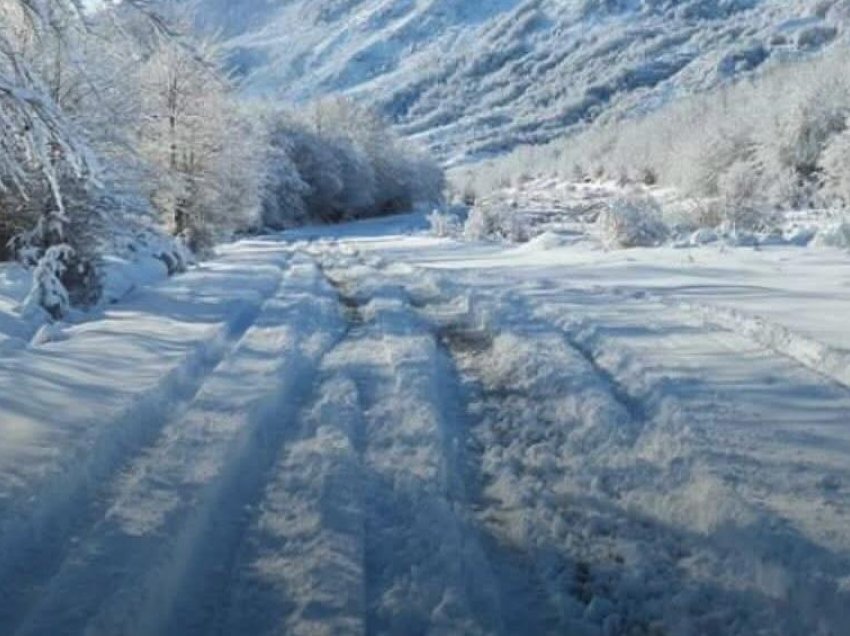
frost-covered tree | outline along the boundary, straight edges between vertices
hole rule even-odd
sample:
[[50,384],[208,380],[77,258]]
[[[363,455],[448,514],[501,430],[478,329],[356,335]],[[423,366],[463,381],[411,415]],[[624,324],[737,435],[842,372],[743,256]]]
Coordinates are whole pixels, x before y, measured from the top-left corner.
[[[0,246],[3,258],[16,257],[36,269],[34,294],[53,316],[64,312],[65,304],[52,302],[66,297],[73,303],[92,303],[98,295],[98,266],[101,253],[113,247],[117,236],[128,235],[150,210],[150,201],[141,184],[150,182],[155,171],[144,155],[140,135],[145,123],[140,79],[151,48],[137,35],[165,34],[164,21],[139,0],[107,6],[95,14],[86,14],[78,0],[9,0],[0,5]],[[57,293],[57,284],[66,286],[66,294]]]
[[440,198],[444,185],[442,172],[433,161],[411,144],[403,142],[386,122],[374,112],[342,96],[319,101],[310,108],[312,118],[316,131],[341,136],[350,141],[358,151],[364,154],[374,173],[373,208],[386,213],[409,209],[415,201]]
[[850,206],[850,130],[845,130],[845,132],[833,139],[823,154],[821,164],[825,174],[825,181],[828,194],[837,198],[845,206]]
[[294,140],[279,129],[270,129],[270,141],[266,158],[267,166],[262,192],[262,222],[264,226],[275,229],[284,229],[307,223],[309,218],[306,200],[312,189],[303,179],[293,158],[295,150]]
[[221,71],[215,49],[210,46],[189,46],[169,38],[159,38],[143,64],[140,74],[142,113],[140,134],[142,155],[150,165],[154,174],[151,197],[164,222],[175,235],[182,236],[194,250],[207,249],[218,235],[232,231],[248,229],[259,222],[263,176],[263,150],[267,137],[261,121],[247,116],[233,95],[232,87]]
[[[92,216],[83,203],[93,183],[95,163],[86,135],[77,128],[62,107],[68,84],[65,69],[69,66],[73,45],[84,31],[80,6],[71,0],[65,1],[10,0],[0,7],[0,95],[0,236],[7,256],[13,253],[32,265],[41,261],[40,270],[54,267],[51,276],[36,277],[36,285],[51,278],[65,282],[75,282],[74,288],[88,294],[97,285],[85,248],[91,237]],[[45,305],[55,315],[61,308]]]

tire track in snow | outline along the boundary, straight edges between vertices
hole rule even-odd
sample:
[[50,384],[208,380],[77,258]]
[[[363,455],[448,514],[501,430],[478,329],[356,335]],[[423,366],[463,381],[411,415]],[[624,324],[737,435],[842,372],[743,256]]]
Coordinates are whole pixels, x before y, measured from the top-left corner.
[[275,266],[281,269],[273,288],[254,302],[236,302],[213,335],[192,350],[151,389],[137,396],[117,419],[118,423],[99,435],[72,471],[63,473],[60,479],[45,486],[25,516],[18,517],[4,526],[0,543],[0,577],[3,601],[0,605],[0,632],[11,633],[35,601],[46,583],[56,572],[82,535],[104,515],[108,503],[106,485],[136,456],[152,443],[168,422],[180,417],[200,391],[205,381],[238,347],[243,337],[261,314],[264,306],[281,286],[288,254],[283,253]]
[[[588,633],[601,627],[615,634],[617,629],[643,628],[638,620],[626,625],[624,616],[617,615],[602,586],[594,582],[583,557],[587,550],[579,533],[568,528],[581,515],[558,488],[558,453],[572,445],[589,454],[611,443],[624,443],[616,428],[633,429],[635,415],[643,410],[619,393],[612,379],[593,364],[586,354],[568,345],[561,332],[541,322],[515,322],[503,314],[518,311],[516,299],[495,301],[450,287],[447,298],[434,297],[417,303],[439,326],[442,342],[464,384],[472,409],[469,447],[477,465],[471,482],[481,484],[475,499],[488,559],[496,572],[507,633]],[[591,430],[582,431],[585,418],[602,428],[603,439]]]
[[363,409],[363,438],[362,457],[366,496],[364,500],[364,582],[366,609],[365,634],[405,634],[412,633],[453,634],[499,633],[500,627],[493,577],[465,507],[464,476],[458,463],[458,445],[463,437],[458,428],[458,396],[431,328],[413,310],[406,292],[387,278],[388,265],[377,258],[360,267],[338,269],[332,273],[354,298],[370,299],[361,309],[364,321],[359,340],[333,360],[339,371],[357,383]]
[[[346,337],[324,358],[312,398],[299,419],[299,436],[283,449],[241,553],[230,603],[229,618],[220,633],[275,634],[496,633],[495,597],[487,594],[490,573],[458,507],[462,480],[455,467],[454,413],[449,413],[450,389],[441,382],[441,364],[426,325],[416,320],[399,288],[385,284],[381,262],[369,264],[351,254],[317,250],[324,273],[339,291],[352,326]],[[420,391],[423,382],[434,391]]]
[[282,447],[240,546],[225,606],[226,614],[212,634],[330,634],[365,634],[365,482],[362,458],[364,429],[362,400],[356,383],[340,365],[362,335],[363,325],[356,300],[340,296],[350,324],[345,336],[324,358],[306,404],[300,410],[291,440]]
[[[297,316],[295,322],[309,322],[322,343],[310,360],[290,370],[291,384],[277,399],[280,405],[267,414],[266,434],[244,454],[244,460],[233,465],[252,467],[247,471],[243,470],[238,489],[224,494],[214,509],[214,517],[204,524],[203,540],[189,540],[196,553],[191,562],[179,577],[169,619],[156,633],[179,634],[262,634],[262,621],[273,620],[281,611],[280,607],[265,606],[265,613],[240,580],[239,571],[248,544],[252,543],[251,528],[262,515],[257,513],[278,478],[278,464],[302,449],[311,425],[301,415],[310,403],[317,384],[321,384],[323,362],[351,338],[360,321],[356,301],[345,295],[326,274],[317,251],[309,255],[309,263],[319,275],[322,287],[333,297],[336,315],[329,321],[318,314]],[[322,599],[331,599],[346,576],[341,572],[331,577],[330,566],[322,582],[331,589],[321,598],[309,597],[306,615],[295,625],[310,634],[310,620],[313,613],[330,611],[332,600],[322,607]],[[306,462],[298,465],[304,472],[285,485],[284,489],[302,484],[306,474],[317,468],[308,462],[318,455],[311,455]],[[349,481],[338,474],[329,476],[330,483],[342,486],[348,495],[357,496]],[[345,633],[352,620],[341,615],[332,625],[332,633]],[[356,529],[357,508],[340,512],[339,520],[343,525],[353,522]],[[283,492],[283,497],[291,497],[278,509],[291,516],[293,510],[286,507],[297,500],[293,492]],[[340,443],[344,440],[339,435],[322,438],[319,445]],[[350,501],[337,499],[337,506],[345,507]],[[351,559],[347,564],[333,563],[344,568],[353,566]],[[306,575],[305,569],[296,569],[298,577]],[[325,498],[323,503],[332,507],[331,498]],[[349,409],[348,415],[356,418],[357,412]],[[343,547],[336,554],[345,557]],[[283,559],[282,554],[277,554],[274,559]]]
[[493,345],[493,336],[487,330],[463,325],[466,315],[461,315],[457,324],[444,325],[438,330],[440,344],[450,364],[467,404],[472,405],[474,412],[465,414],[467,433],[465,456],[467,503],[473,515],[479,519],[477,533],[498,586],[499,606],[503,627],[499,632],[506,634],[523,633],[546,634],[560,633],[563,629],[557,592],[552,594],[552,586],[545,573],[557,569],[563,574],[565,567],[562,559],[556,557],[547,565],[543,565],[540,554],[502,534],[503,525],[493,510],[500,506],[497,498],[486,491],[491,479],[480,465],[484,451],[481,441],[475,435],[475,427],[482,425],[482,414],[475,404],[481,404],[485,392],[463,361],[467,357],[485,354]]
[[[690,607],[688,621],[666,624],[670,630],[721,629],[742,634],[773,625],[790,634],[807,634],[817,625],[850,626],[847,590],[840,581],[847,580],[850,564],[843,556],[848,546],[839,511],[819,505],[820,495],[850,477],[833,448],[825,455],[798,452],[798,431],[832,433],[850,404],[848,393],[820,371],[764,343],[707,318],[695,328],[690,317],[664,299],[634,303],[616,298],[588,303],[579,291],[577,297],[551,305],[528,306],[537,317],[558,326],[624,389],[647,406],[646,428],[633,452],[623,495],[647,527],[658,527],[657,536],[647,538],[640,526],[623,526],[623,536],[669,567],[670,576],[658,577],[679,590],[658,588],[658,598],[669,604],[677,591]],[[640,466],[647,460],[662,470],[654,475]],[[728,590],[722,586],[731,571],[739,578]],[[795,455],[783,458],[787,435]],[[762,460],[780,463],[759,468]]]
[[[328,381],[325,361],[350,340],[361,323],[356,300],[348,296],[323,269],[324,249],[305,250],[337,304],[341,314],[336,335],[306,372],[299,373],[297,399],[275,413],[280,438],[253,455],[263,466],[253,477],[250,489],[228,500],[238,502],[243,511],[218,512],[222,522],[232,518],[231,529],[216,541],[217,523],[211,524],[213,546],[208,533],[203,542],[209,558],[199,558],[192,572],[181,579],[179,597],[165,634],[252,634],[277,633],[287,612],[298,614],[286,628],[286,633],[315,633],[315,629],[329,629],[331,634],[355,633],[364,613],[350,610],[357,607],[356,594],[346,593],[348,586],[357,585],[358,542],[346,533],[357,534],[360,490],[355,466],[347,451],[356,444],[358,415],[356,388],[343,382],[342,395],[330,397],[329,404],[315,402]],[[295,511],[334,516],[337,527],[330,539],[322,533],[305,540],[303,534],[310,531],[295,515]],[[319,413],[339,409],[328,427],[311,410],[316,409]],[[302,595],[282,596],[283,581],[289,581]]]
[[[80,541],[17,633],[24,634],[144,634],[191,633],[208,621],[203,599],[209,592],[205,585],[217,586],[209,560],[226,564],[229,556],[209,551],[213,548],[227,551],[238,536],[242,503],[262,483],[264,463],[274,457],[274,449],[287,433],[277,417],[296,403],[303,388],[301,381],[343,330],[335,298],[312,263],[295,260],[278,295],[271,299],[231,356],[208,377],[191,406],[180,417],[167,425],[156,444],[115,484],[115,496],[107,515]],[[187,603],[182,607],[175,605],[177,598]]]

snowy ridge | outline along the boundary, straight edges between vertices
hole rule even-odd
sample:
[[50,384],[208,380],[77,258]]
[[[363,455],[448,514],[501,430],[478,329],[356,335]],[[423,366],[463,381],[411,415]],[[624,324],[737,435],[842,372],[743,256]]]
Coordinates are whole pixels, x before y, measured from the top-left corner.
[[844,386],[850,388],[850,351],[839,350],[759,316],[751,315],[734,309],[696,303],[679,303],[680,307],[694,314],[707,323],[717,325],[746,336],[758,343],[776,352],[789,357]]
[[200,3],[200,20],[207,29],[224,29],[237,68],[249,73],[249,90],[299,100],[337,92],[346,92],[378,106],[408,134],[422,140],[442,157],[452,161],[500,153],[519,144],[545,142],[596,119],[651,110],[674,97],[724,84],[737,75],[814,52],[837,38],[844,24],[840,5],[804,0],[755,0],[744,2],[706,2],[699,0],[625,2],[532,0],[507,0],[473,3],[456,0],[345,0],[296,0],[288,3],[242,2],[237,10],[222,0],[205,0]]

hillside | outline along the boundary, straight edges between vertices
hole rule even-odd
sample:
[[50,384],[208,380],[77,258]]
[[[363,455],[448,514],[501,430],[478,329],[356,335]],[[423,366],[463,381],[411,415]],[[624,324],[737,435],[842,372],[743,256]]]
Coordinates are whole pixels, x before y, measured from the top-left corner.
[[409,135],[419,138],[450,164],[475,156],[496,154],[520,144],[545,142],[585,122],[651,109],[678,96],[718,85],[759,68],[806,56],[841,38],[848,5],[842,0],[495,0],[483,3],[448,0],[251,0],[235,3],[219,0],[200,0],[199,14],[204,28],[223,33],[232,52],[231,59],[253,92],[298,100],[344,91],[377,106]]

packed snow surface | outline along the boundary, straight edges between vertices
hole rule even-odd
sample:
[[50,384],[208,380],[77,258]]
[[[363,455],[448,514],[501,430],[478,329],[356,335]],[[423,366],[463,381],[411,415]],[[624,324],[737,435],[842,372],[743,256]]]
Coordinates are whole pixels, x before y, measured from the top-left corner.
[[850,633],[850,272],[848,254],[835,248],[782,244],[739,247],[723,244],[607,250],[593,235],[556,223],[523,246],[428,237],[422,216],[409,216],[246,240],[224,247],[217,258],[175,278],[138,289],[106,310],[37,338],[14,320],[25,276],[13,268],[0,269],[0,329],[11,346],[0,348],[0,633],[11,635],[509,634],[838,635]]

